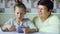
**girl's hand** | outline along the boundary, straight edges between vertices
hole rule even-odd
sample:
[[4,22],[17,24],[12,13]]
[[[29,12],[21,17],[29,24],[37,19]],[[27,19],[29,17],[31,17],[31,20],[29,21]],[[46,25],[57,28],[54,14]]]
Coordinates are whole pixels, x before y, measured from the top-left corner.
[[8,30],[12,27],[11,26],[9,23],[8,25],[4,25],[1,27],[2,31],[7,32],[5,31],[10,31]]
[[4,30],[7,29],[11,32],[12,31],[16,31],[16,29],[14,25],[9,24],[7,25],[2,26],[3,31]]
[[9,29],[10,32],[15,31],[16,31],[16,27],[13,25],[11,25],[11,27]]
[[11,25],[9,24],[7,25],[3,25],[2,28],[3,30],[7,28],[8,29],[12,28],[11,27]]

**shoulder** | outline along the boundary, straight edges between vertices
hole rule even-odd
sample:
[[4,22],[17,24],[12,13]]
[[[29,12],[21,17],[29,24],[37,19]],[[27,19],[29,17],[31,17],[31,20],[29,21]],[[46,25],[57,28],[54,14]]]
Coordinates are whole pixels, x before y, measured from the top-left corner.
[[59,17],[57,15],[53,15],[49,18],[56,20],[59,20]]
[[33,22],[28,18],[25,18],[24,17],[23,22],[29,23]]
[[37,19],[38,17],[39,16],[35,16],[34,19]]
[[58,16],[54,15],[52,15],[51,17],[50,15],[49,21],[50,23],[55,24],[59,24],[60,22],[60,20]]
[[5,24],[9,24],[13,22],[14,20],[14,18],[12,18],[8,19],[5,23]]
[[34,24],[35,24],[38,19],[38,16],[35,16],[32,21]]
[[30,19],[28,18],[24,18],[23,21],[30,21]]
[[15,18],[12,18],[8,19],[8,21],[13,21],[14,19]]
[[35,16],[33,19],[33,21],[37,20],[38,18],[38,16]]

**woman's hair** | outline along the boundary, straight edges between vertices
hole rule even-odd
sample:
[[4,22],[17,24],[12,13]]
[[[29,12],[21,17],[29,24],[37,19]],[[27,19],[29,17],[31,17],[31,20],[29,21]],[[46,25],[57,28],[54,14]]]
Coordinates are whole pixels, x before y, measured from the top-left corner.
[[26,10],[26,8],[24,4],[20,1],[19,0],[15,0],[16,4],[15,2],[14,11],[16,7],[23,8]]
[[42,5],[47,7],[49,11],[50,10],[53,10],[53,2],[50,0],[42,0],[38,1],[37,5]]

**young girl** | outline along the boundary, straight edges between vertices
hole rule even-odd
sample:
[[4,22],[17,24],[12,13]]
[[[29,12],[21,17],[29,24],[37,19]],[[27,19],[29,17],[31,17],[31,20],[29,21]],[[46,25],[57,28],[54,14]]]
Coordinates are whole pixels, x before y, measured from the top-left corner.
[[25,5],[21,2],[19,2],[15,4],[14,9],[15,18],[12,18],[6,22],[2,28],[3,31],[7,31],[11,32],[13,31],[26,32],[35,32],[36,31],[36,27],[34,25],[28,18],[24,18],[24,16],[26,13],[26,9]]

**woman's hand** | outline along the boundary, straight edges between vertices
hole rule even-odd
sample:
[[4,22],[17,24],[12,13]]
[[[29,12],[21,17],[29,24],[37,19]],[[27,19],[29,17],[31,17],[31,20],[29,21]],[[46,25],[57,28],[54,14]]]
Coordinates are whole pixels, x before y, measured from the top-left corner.
[[23,32],[26,33],[32,33],[37,31],[34,29],[26,28],[22,28]]
[[24,34],[28,34],[28,28],[22,28],[22,29],[24,33]]

